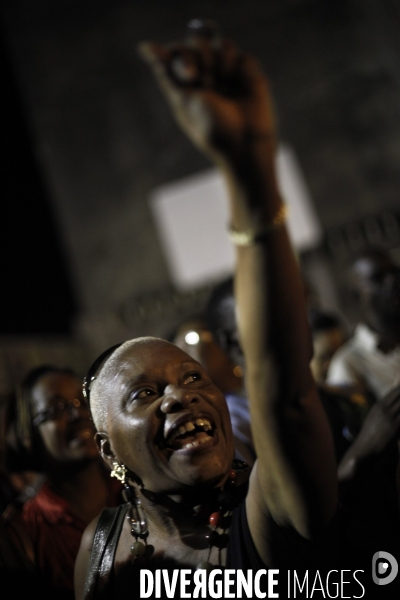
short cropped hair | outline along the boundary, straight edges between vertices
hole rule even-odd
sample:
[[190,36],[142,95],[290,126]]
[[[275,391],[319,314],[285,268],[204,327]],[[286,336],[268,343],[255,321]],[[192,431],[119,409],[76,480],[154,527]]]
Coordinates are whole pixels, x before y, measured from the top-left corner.
[[148,345],[149,343],[162,341],[169,344],[166,340],[162,340],[158,338],[148,336],[131,339],[118,346],[99,368],[93,381],[90,386],[90,409],[93,422],[97,431],[107,431],[108,407],[107,398],[111,397],[112,393],[111,386],[115,377],[118,373],[116,366],[121,356],[131,347]]

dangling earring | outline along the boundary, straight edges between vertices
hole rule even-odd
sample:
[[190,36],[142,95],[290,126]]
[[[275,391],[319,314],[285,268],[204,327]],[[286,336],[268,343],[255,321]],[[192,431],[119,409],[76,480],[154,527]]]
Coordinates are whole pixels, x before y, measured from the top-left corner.
[[[127,517],[130,521],[131,525],[131,534],[136,540],[132,545],[130,549],[131,553],[134,558],[142,556],[146,550],[148,531],[147,519],[141,504],[141,500],[137,497],[134,490],[129,484],[127,474],[128,471],[126,466],[114,460],[111,475],[121,481],[124,486],[122,493],[125,502],[129,504],[128,513]],[[139,541],[139,538],[145,542]]]
[[113,469],[111,472],[110,476],[116,478],[120,481],[125,485],[126,485],[126,476],[127,470],[125,466],[117,461],[113,461]]
[[[124,498],[131,497],[132,499],[129,503],[128,513],[127,517],[130,521],[131,525],[131,535],[135,538],[135,542],[131,545],[130,552],[134,558],[142,556],[145,553],[147,544],[147,538],[149,534],[146,516],[143,508],[141,504],[141,500],[137,498],[133,490],[130,487],[128,495],[126,488],[123,493]],[[139,537],[142,541],[139,541]]]

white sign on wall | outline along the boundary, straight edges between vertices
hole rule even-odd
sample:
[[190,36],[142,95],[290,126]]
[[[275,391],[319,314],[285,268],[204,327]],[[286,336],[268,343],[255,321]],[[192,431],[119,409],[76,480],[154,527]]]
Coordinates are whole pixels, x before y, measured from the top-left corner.
[[[206,171],[156,188],[152,194],[150,201],[172,279],[178,289],[185,290],[218,280],[232,272],[234,265],[234,249],[226,234],[229,219],[224,182],[217,169],[211,169]],[[280,189],[283,197],[289,208],[288,219],[288,227],[292,242],[298,251],[308,250],[318,245],[322,236],[322,231],[306,184],[293,150],[288,145],[281,145],[277,154],[276,165]]]

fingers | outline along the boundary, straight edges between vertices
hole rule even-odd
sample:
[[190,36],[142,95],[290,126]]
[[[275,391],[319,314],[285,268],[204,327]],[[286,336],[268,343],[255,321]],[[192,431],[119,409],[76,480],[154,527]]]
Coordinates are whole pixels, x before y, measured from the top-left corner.
[[243,54],[240,59],[238,69],[243,86],[252,93],[260,97],[263,97],[269,100],[270,99],[269,86],[268,82],[264,74],[261,66],[258,60],[250,54]]
[[141,42],[137,48],[139,54],[149,65],[152,68],[156,75],[164,76],[167,63],[168,56],[166,50],[162,45],[151,42]]
[[203,88],[210,88],[214,87],[216,79],[216,61],[215,48],[216,44],[211,40],[199,35],[191,35],[188,39],[188,44],[190,48],[192,48],[194,55],[197,58],[199,82]]
[[157,75],[166,75],[173,61],[178,57],[189,66],[193,60],[192,56],[193,52],[189,52],[187,46],[180,44],[169,45],[169,46],[151,42],[141,42],[138,47],[138,52],[142,57],[153,69]]
[[264,138],[274,136],[274,118],[266,81],[256,61],[251,57],[242,53],[232,41],[225,39],[210,39],[204,36],[191,34],[186,42],[167,45],[152,43],[141,44],[139,48],[140,54],[151,66],[158,82],[171,106],[175,117],[184,130],[195,143],[208,153],[215,150],[224,154],[230,153],[229,144],[246,147],[260,134]]
[[177,43],[169,45],[164,45],[153,43],[142,43],[139,47],[140,54],[152,67],[157,77],[161,79],[164,87],[166,83],[165,78],[170,79],[170,84],[179,88],[204,89],[212,89],[227,96],[237,97],[243,94],[247,85],[247,81],[254,83],[253,70],[259,77],[261,72],[255,67],[256,61],[252,62],[252,58],[240,52],[236,45],[230,39],[209,38],[192,32],[185,43]]
[[152,68],[157,78],[164,88],[172,89],[173,87],[182,89],[187,88],[197,88],[202,86],[202,74],[203,68],[199,52],[188,44],[178,44],[164,45],[146,42],[139,45],[138,49],[140,54],[149,64]]

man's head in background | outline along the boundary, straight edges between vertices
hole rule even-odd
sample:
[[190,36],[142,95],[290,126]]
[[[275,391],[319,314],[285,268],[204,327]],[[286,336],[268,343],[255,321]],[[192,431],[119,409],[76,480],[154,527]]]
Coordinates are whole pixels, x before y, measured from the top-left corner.
[[176,345],[200,363],[205,369],[215,384],[225,393],[234,391],[241,388],[241,380],[237,373],[235,364],[232,364],[224,350],[220,347],[202,315],[197,315],[186,319],[172,332],[168,335],[167,339]]
[[360,319],[364,322],[373,330],[389,341],[400,343],[400,268],[394,264],[389,254],[384,249],[374,248],[364,253],[355,260],[351,268],[351,284],[360,312]]

